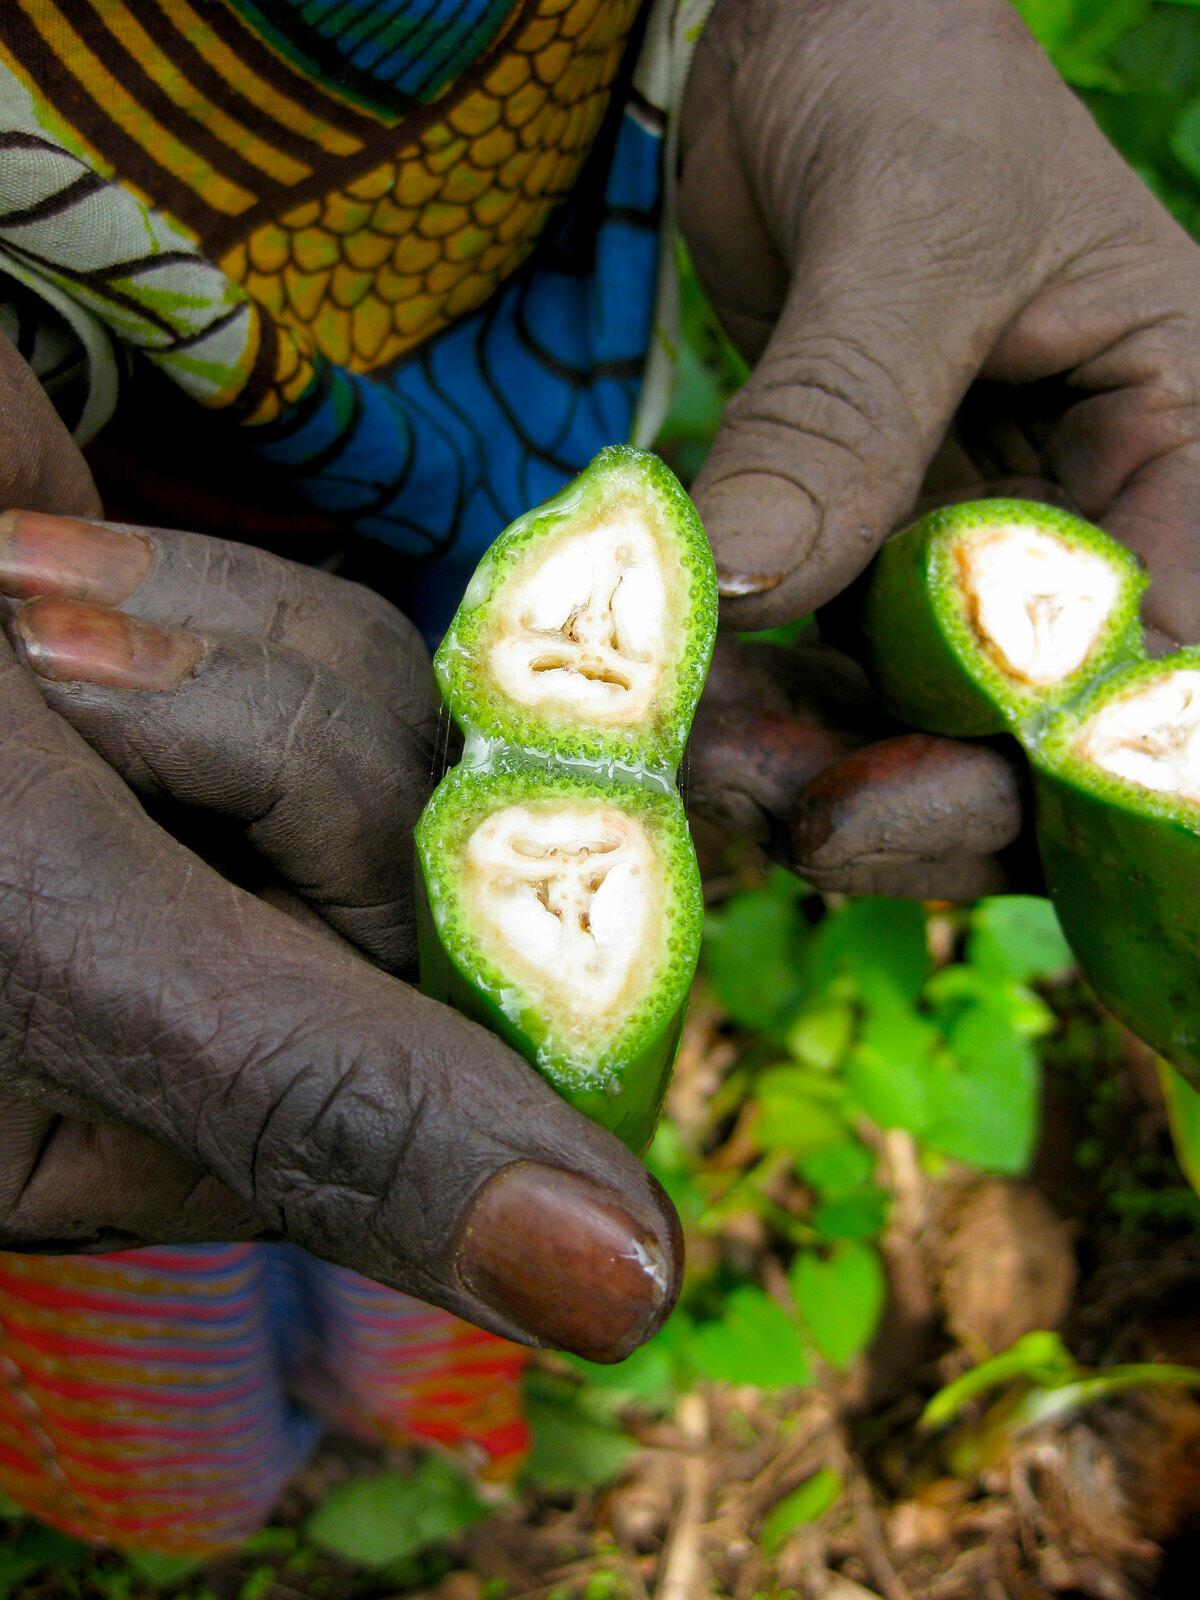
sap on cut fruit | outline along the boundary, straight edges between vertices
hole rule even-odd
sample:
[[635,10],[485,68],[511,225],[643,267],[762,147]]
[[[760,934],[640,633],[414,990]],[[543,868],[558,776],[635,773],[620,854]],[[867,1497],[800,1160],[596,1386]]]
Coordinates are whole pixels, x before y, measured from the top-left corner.
[[1084,723],[1076,739],[1075,752],[1101,770],[1151,792],[1168,794],[1200,806],[1200,670],[1185,667],[1144,681],[1130,691],[1101,705]]
[[653,937],[658,931],[654,905],[662,897],[661,873],[647,831],[636,817],[601,801],[536,801],[504,807],[477,824],[465,847],[464,889],[482,939],[535,999],[582,1022],[599,1020],[649,977],[655,965]]
[[1036,528],[1014,524],[967,532],[958,540],[955,551],[969,617],[981,641],[1009,674],[1032,686],[1045,687],[1060,684],[1083,666],[1099,641],[1121,594],[1122,573],[1101,555]]
[[586,713],[590,718],[607,723],[636,723],[645,717],[664,678],[668,624],[668,594],[660,541],[632,507],[614,509],[587,532],[572,531],[551,543],[543,560],[504,591],[496,633],[489,651],[489,664],[499,686],[514,700],[528,707],[553,705]]

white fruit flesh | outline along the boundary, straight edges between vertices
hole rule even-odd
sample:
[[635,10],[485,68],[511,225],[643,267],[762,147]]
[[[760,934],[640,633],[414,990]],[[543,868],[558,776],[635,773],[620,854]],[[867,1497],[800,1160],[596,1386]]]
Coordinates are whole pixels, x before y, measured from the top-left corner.
[[501,621],[489,650],[490,667],[500,687],[511,699],[530,707],[557,709],[609,724],[637,723],[646,717],[664,676],[668,627],[668,583],[660,540],[635,506],[616,509],[586,532],[571,534],[552,545],[536,568],[512,580],[500,597]]
[[1075,752],[1102,770],[1146,790],[1176,797],[1200,806],[1200,669],[1180,669],[1145,683],[1101,707],[1085,723],[1075,742]]
[[1060,683],[1084,665],[1098,641],[1118,599],[1121,587],[1121,573],[1096,552],[1074,546],[1052,534],[1016,524],[965,535],[956,551],[970,621],[984,646],[1010,676],[1032,686],[1045,687]]
[[464,887],[472,920],[498,966],[523,988],[540,1011],[580,1027],[593,1026],[623,1009],[653,974],[662,942],[656,907],[663,903],[661,872],[651,840],[641,822],[607,803],[582,801],[517,803],[493,814],[477,826],[467,842]]

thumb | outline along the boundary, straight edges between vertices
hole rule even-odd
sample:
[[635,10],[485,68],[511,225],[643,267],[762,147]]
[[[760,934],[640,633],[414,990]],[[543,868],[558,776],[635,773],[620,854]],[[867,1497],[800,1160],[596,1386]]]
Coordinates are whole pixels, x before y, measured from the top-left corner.
[[718,6],[701,40],[687,87],[681,125],[680,219],[701,281],[728,332],[758,363],[732,403],[694,493],[715,549],[730,621],[739,626],[765,626],[805,613],[845,588],[914,503],[923,475],[970,384],[1010,320],[1080,243],[1081,228],[1096,224],[1075,200],[1080,188],[1096,188],[1095,131],[1010,7],[991,0],[947,6],[939,0],[846,0],[835,6],[756,0],[755,4]]
[[839,593],[861,572],[889,532],[911,510],[928,466],[1001,321],[971,299],[946,293],[945,280],[923,270],[920,246],[907,264],[882,256],[877,241],[849,230],[802,258],[771,339],[746,384],[733,398],[693,493],[716,554],[720,591],[737,626],[768,626],[805,614]]

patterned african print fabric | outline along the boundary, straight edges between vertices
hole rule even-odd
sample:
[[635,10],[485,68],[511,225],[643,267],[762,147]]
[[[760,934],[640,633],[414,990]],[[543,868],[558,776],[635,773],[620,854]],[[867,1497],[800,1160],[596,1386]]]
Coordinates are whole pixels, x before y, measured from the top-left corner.
[[629,436],[651,337],[657,278],[662,111],[634,81],[626,45],[648,26],[663,52],[683,28],[671,5],[645,21],[639,0],[44,0],[4,0],[0,23],[0,271],[39,295],[85,342],[93,378],[88,412],[68,418],[79,434],[95,433],[116,407],[133,405],[146,363],[238,431],[291,495],[340,527],[391,546],[412,566],[413,605],[435,625],[486,543],[517,513],[553,492],[604,443]]
[[[405,569],[411,610],[431,633],[452,609],[481,550],[516,514],[553,493],[603,445],[630,435],[649,441],[668,385],[673,264],[659,248],[665,107],[681,92],[688,52],[712,0],[142,0],[0,0],[0,329],[15,341],[81,444],[123,434],[122,471],[138,473],[137,504],[150,517],[169,487],[127,442],[149,411],[204,445],[194,476],[218,502],[228,457],[249,451],[294,523],[298,515],[389,548]],[[141,1549],[204,1553],[234,1543],[261,1524],[325,1421],[385,1442],[422,1441],[448,1449],[497,1481],[512,1475],[527,1443],[519,1408],[520,1349],[288,1247],[214,1246],[76,1259],[0,1256],[0,1489],[38,1516],[80,1537]],[[232,495],[222,532],[240,527]]]

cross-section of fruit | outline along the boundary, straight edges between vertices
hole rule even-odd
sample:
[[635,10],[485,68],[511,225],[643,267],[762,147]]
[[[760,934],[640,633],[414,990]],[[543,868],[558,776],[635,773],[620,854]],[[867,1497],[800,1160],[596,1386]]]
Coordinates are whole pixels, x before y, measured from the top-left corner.
[[1038,837],[1047,882],[1064,929],[1087,978],[1107,1007],[1194,1083],[1200,1086],[1200,650],[1191,649],[1156,662],[1135,665],[1106,680],[1079,710],[1060,713],[1034,755],[1038,805]]
[[434,661],[445,701],[464,732],[537,753],[673,772],[679,762],[713,649],[717,606],[714,566],[704,530],[686,493],[659,458],[626,446],[607,448],[563,494],[512,523],[485,554]]
[[872,571],[864,611],[876,682],[890,708],[909,723],[934,734],[980,735],[1022,728],[1074,694],[1109,665],[1140,655],[1138,605],[1147,580],[1133,556],[1101,531],[1061,510],[1018,500],[991,500],[959,505],[932,513],[886,543]]
[[635,780],[602,784],[583,775],[529,765],[485,771],[463,765],[447,774],[417,826],[418,857],[424,892],[421,962],[424,991],[482,1021],[520,1050],[569,1101],[641,1153],[653,1133],[672,1068],[699,948],[703,910],[695,855],[680,801],[674,792]]

